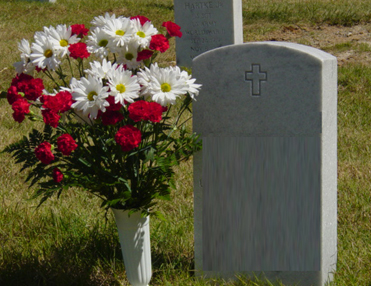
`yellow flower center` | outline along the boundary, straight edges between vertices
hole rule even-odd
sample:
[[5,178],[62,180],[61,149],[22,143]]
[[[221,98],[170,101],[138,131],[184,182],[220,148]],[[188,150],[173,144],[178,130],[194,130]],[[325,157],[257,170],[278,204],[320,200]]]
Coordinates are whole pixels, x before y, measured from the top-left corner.
[[144,36],[146,36],[144,32],[140,31],[138,31],[137,34],[139,37],[144,38],[146,37]]
[[161,88],[162,92],[170,92],[171,90],[171,86],[167,83],[163,83],[162,85],[161,83]]
[[94,100],[94,96],[97,96],[97,93],[95,91],[91,91],[87,96],[87,97],[89,101],[93,101]]
[[117,30],[116,33],[116,35],[121,36],[123,36],[125,33],[125,31],[121,30]]
[[131,53],[126,53],[125,55],[125,59],[131,61],[134,57],[135,56]]
[[64,39],[60,40],[60,44],[63,48],[64,47],[68,46],[68,41]]
[[104,39],[103,39],[102,40],[98,42],[98,45],[101,47],[106,47],[107,43],[108,45],[108,40]]
[[117,84],[119,85],[116,85],[116,90],[120,92],[120,93],[124,93],[126,90],[126,89],[125,85],[121,84]]
[[53,51],[50,49],[48,49],[44,51],[44,56],[47,58],[49,58],[53,56]]

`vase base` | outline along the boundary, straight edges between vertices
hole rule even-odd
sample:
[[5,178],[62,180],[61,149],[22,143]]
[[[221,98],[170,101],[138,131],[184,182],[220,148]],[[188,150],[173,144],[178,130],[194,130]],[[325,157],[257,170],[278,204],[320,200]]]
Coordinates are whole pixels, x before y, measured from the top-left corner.
[[151,263],[149,217],[141,217],[141,212],[135,212],[128,218],[128,211],[124,211],[115,209],[112,210],[114,214],[117,227],[127,278],[131,286],[147,286],[151,279],[152,271]]

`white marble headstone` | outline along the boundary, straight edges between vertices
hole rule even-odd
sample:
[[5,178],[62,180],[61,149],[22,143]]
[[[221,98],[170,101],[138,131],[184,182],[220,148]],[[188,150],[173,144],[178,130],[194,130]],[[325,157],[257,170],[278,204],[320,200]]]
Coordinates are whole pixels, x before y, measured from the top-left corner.
[[239,44],[243,42],[242,9],[242,5],[241,0],[209,0],[205,1],[195,0],[174,0],[174,8],[175,22],[181,26],[181,30],[184,35],[180,38],[176,38],[176,49],[177,65],[190,68],[194,57],[206,51],[222,46],[234,44]]
[[264,275],[271,280],[279,279],[288,285],[296,283],[301,286],[323,286],[327,280],[331,280],[336,267],[337,255],[337,61],[335,57],[320,50],[298,44],[275,42],[259,42],[223,47],[204,53],[193,60],[193,75],[202,86],[202,90],[193,106],[193,130],[202,136],[203,150],[194,156],[195,244],[195,256],[196,270],[207,276],[233,277],[237,273],[249,275]]
[[26,0],[28,1],[32,1],[45,2],[56,3],[56,0]]

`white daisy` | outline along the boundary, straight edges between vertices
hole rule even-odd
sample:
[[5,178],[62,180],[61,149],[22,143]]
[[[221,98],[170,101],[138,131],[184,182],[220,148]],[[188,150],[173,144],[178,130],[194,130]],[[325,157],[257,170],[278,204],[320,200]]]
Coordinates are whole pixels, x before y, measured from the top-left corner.
[[[98,27],[100,28],[104,26],[107,22],[107,21],[116,19],[115,13],[110,16],[110,15],[107,11],[104,16],[98,16],[94,18],[91,22],[92,26],[93,25],[92,29],[94,29]],[[121,17],[122,16],[118,17],[121,18]]]
[[149,69],[146,66],[144,70],[141,69],[139,73],[138,74],[138,81],[142,88],[141,89],[141,96],[145,97],[146,98],[152,95],[150,93],[150,87],[149,89],[151,78],[151,74],[158,73],[160,68],[158,67],[157,63],[155,63],[151,65]]
[[127,43],[132,39],[133,32],[133,28],[131,20],[128,18],[121,17],[123,18],[112,19],[114,20],[108,20],[104,26],[102,28],[111,38],[116,45],[119,46],[123,46]]
[[138,47],[136,42],[132,41],[126,45],[119,50],[117,51],[118,55],[117,62],[121,64],[126,65],[128,69],[134,69],[140,66],[141,62],[137,62],[138,51]]
[[34,35],[34,40],[37,41],[35,40],[41,36],[48,37],[49,35],[45,33],[45,30],[48,28],[44,27],[44,31],[36,31]]
[[180,75],[181,77],[185,82],[187,86],[188,86],[187,91],[191,98],[195,100],[195,96],[198,96],[199,94],[199,90],[202,85],[201,84],[197,84],[195,83],[196,79],[194,78],[185,71],[182,71]]
[[51,26],[48,28],[44,28],[45,33],[51,37],[54,43],[56,49],[60,55],[61,58],[68,54],[68,47],[72,44],[76,43],[80,41],[80,38],[77,37],[77,35],[72,35],[72,30],[70,26],[68,27],[65,25],[59,25],[55,28]]
[[109,95],[108,91],[108,87],[103,86],[103,83],[101,79],[88,75],[87,79],[83,77],[78,81],[75,82],[71,93],[74,101],[76,101],[70,106],[78,112],[81,111],[84,116],[88,116],[92,119],[96,119],[99,110],[105,113],[107,105],[109,107],[109,102],[105,100]]
[[94,53],[98,55],[99,57],[103,58],[108,56],[109,51],[111,47],[110,38],[110,36],[101,29],[100,28],[96,28],[95,30],[90,33],[92,34],[88,36],[87,45],[87,49],[89,53]]
[[31,47],[29,41],[25,39],[22,39],[18,46],[19,51],[21,51],[21,61],[17,62],[13,64],[18,74],[24,73],[29,74],[33,72],[35,68],[35,67],[31,61],[30,57],[31,53]]
[[169,103],[171,104],[175,104],[177,97],[178,97],[187,93],[187,85],[184,79],[180,75],[180,70],[171,68],[159,68],[150,73],[149,76],[150,81],[148,83],[147,90],[153,101],[165,106]]
[[75,90],[73,89],[77,88],[78,84],[78,80],[75,78],[71,78],[70,83],[71,84],[69,84],[72,90]]
[[78,80],[75,78],[71,78],[69,85],[69,87],[66,87],[62,86],[59,88],[63,91],[67,91],[71,93],[71,95],[76,88],[77,88],[78,84]]
[[137,76],[133,75],[130,70],[126,70],[121,66],[110,73],[109,77],[108,84],[110,88],[110,94],[115,97],[115,103],[119,102],[123,105],[125,105],[124,100],[130,103],[134,102],[134,99],[139,97],[140,86],[137,79]]
[[30,57],[34,65],[42,69],[46,68],[50,70],[55,70],[59,66],[60,62],[57,51],[51,39],[46,37],[41,33],[35,35],[35,40],[36,42],[31,45],[31,53]]
[[113,64],[109,61],[108,61],[104,58],[102,62],[97,61],[91,62],[90,63],[91,68],[86,70],[85,69],[85,73],[98,77],[102,79],[107,79],[108,74],[113,70],[117,69],[118,65],[117,63]]
[[141,23],[139,19],[132,19],[133,27],[133,37],[140,47],[145,48],[143,49],[148,48],[150,43],[151,39],[152,36],[157,34],[158,30],[152,25],[150,21],[145,22],[143,26],[142,27]]

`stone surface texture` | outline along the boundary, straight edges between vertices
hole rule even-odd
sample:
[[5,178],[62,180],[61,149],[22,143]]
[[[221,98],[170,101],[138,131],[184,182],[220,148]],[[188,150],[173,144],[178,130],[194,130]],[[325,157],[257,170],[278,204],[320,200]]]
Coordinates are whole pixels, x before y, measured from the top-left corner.
[[181,30],[184,35],[180,38],[176,38],[176,43],[177,65],[187,67],[191,67],[193,58],[206,51],[222,46],[234,44],[239,44],[243,42],[242,9],[242,5],[241,0],[210,0],[206,1],[194,0],[174,0],[174,8],[175,22],[181,26]]
[[337,62],[335,57],[317,49],[297,44],[278,42],[258,42],[223,47],[204,53],[193,60],[193,75],[202,86],[202,91],[193,106],[193,121],[194,131],[202,135],[203,151],[194,156],[195,244],[195,254],[196,270],[204,275],[231,278],[237,273],[260,276],[264,274],[270,280],[280,279],[286,285],[325,285],[326,281],[331,280],[336,267],[337,255]]

